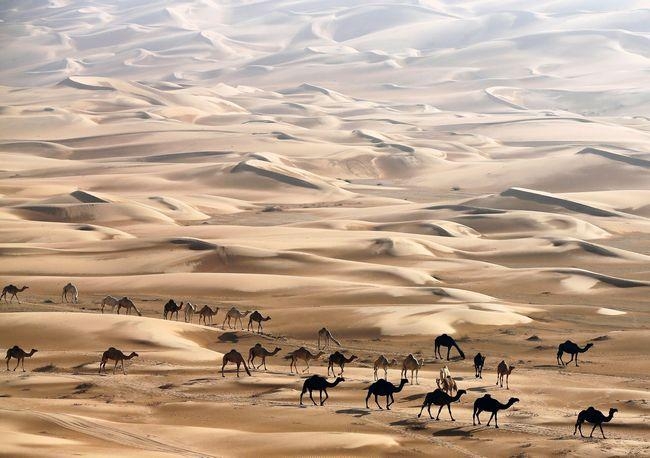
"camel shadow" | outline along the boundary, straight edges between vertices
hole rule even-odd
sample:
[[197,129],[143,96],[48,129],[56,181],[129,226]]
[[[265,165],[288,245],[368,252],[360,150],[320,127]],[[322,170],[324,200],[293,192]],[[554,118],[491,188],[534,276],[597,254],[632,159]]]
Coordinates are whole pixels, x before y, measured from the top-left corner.
[[410,430],[422,430],[426,429],[426,424],[419,420],[411,419],[404,419],[388,423],[392,426],[403,426]]
[[236,343],[239,341],[239,337],[238,337],[236,332],[225,332],[219,336],[218,339],[220,342],[229,343]]
[[423,394],[415,394],[402,398],[406,401],[410,401],[419,400],[423,399],[425,395]]
[[473,432],[463,430],[462,427],[453,427],[451,428],[445,429],[433,432],[432,436],[445,437],[471,437]]
[[473,387],[467,388],[467,391],[473,392],[477,392],[484,393],[488,391],[488,389],[492,389],[493,388],[492,384],[487,386]]
[[367,415],[370,415],[370,411],[365,409],[350,408],[348,409],[341,409],[334,412],[338,414],[343,414],[352,415],[358,418],[360,418]]

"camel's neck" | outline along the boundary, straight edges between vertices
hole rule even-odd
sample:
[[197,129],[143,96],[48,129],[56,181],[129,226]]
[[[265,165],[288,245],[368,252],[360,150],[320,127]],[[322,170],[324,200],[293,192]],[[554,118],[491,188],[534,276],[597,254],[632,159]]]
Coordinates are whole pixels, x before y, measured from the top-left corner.
[[348,359],[344,358],[345,363],[349,363],[353,361],[353,360],[357,358],[353,356]]
[[582,348],[578,347],[577,348],[578,352],[583,353],[587,351],[590,347],[588,346],[586,346]]
[[452,402],[458,401],[461,397],[463,393],[459,392],[458,391],[454,397],[452,397]]
[[136,356],[134,353],[129,354],[131,355],[125,356],[125,359],[129,360]]
[[26,289],[28,288],[25,286],[24,286],[16,291],[21,292],[25,290]]
[[327,386],[330,387],[334,387],[338,385],[341,381],[340,379],[336,379],[334,382],[330,383],[331,382],[326,382]]
[[270,351],[269,356],[272,356],[276,354],[282,349],[279,348],[274,349],[271,353]]
[[612,420],[615,412],[610,410],[609,415],[602,421],[605,422],[610,422]]
[[503,404],[497,401],[496,401],[498,406],[500,410],[504,410],[507,409],[515,403],[517,401],[510,400],[505,404]]
[[30,357],[37,351],[33,349],[26,355],[29,357]]
[[406,383],[405,381],[401,381],[400,385],[395,390],[396,393],[401,391]]

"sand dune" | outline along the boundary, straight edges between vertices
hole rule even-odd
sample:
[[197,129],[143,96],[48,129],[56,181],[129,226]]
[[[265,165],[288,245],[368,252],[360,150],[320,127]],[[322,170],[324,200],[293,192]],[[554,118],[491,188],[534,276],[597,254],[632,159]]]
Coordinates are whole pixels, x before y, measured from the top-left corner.
[[[3,456],[304,456],[650,456],[647,426],[650,185],[648,178],[650,131],[648,72],[650,11],[644,1],[602,2],[544,0],[540,2],[287,0],[234,2],[32,0],[0,2],[3,59],[0,75],[0,285],[26,286],[12,302],[0,302],[0,352],[15,345],[39,350],[25,361],[26,372],[0,370],[0,428]],[[310,374],[327,375],[327,357],[334,349],[359,357],[345,366],[345,381],[331,390],[325,406],[297,405],[307,372],[291,373],[285,355],[301,346],[317,351],[317,330],[325,325],[339,341],[311,363]],[[401,361],[410,353],[424,360],[418,383],[404,385],[390,411],[364,407],[374,361],[381,354],[399,362],[388,369],[388,380],[398,382]],[[416,417],[425,394],[445,364],[466,394],[452,407],[456,422]],[[244,355],[257,343],[282,350],[266,360],[268,369],[236,374],[232,364],[221,377],[222,355],[235,348]],[[607,439],[582,439],[572,434],[577,413],[588,406],[619,411],[604,427]],[[500,429],[471,425],[473,401],[486,393],[503,402],[513,395],[521,400],[499,416]],[[162,308],[169,299],[220,308],[212,324],[184,323],[185,310],[165,321]],[[125,363],[126,374],[98,374],[100,355],[109,345],[140,355]],[[261,335],[245,330],[249,318],[223,327],[225,312],[232,307],[269,316]],[[466,359],[437,360],[433,355],[433,339],[443,332],[454,336]],[[556,366],[557,344],[569,340],[594,346],[580,355],[580,365]],[[131,297],[142,316],[100,312],[101,299],[107,295]],[[514,366],[507,389],[493,384],[501,359]],[[65,302],[60,293],[68,281],[78,286],[79,303]],[[482,380],[474,376],[473,357],[479,352],[487,356]]]

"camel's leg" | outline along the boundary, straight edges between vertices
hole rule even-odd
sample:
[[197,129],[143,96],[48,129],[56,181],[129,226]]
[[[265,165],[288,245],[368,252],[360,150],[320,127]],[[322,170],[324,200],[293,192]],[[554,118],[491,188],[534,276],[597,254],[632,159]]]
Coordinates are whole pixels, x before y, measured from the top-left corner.
[[446,347],[448,348],[447,353],[447,361],[451,360],[450,359],[450,355],[451,347]]
[[422,404],[421,409],[418,415],[418,418],[420,418],[422,413],[424,409],[427,406],[426,401]]
[[301,390],[300,399],[300,405],[303,405],[303,396],[306,391],[305,387],[304,386],[302,392]]
[[326,388],[324,391],[325,395],[325,399],[321,402],[321,406],[324,405],[325,401],[329,398],[329,396],[326,390]]
[[586,436],[584,436],[581,428],[582,424],[581,422],[578,426],[578,429],[580,433],[581,437],[585,438],[584,437]]
[[115,360],[114,371],[113,369],[113,374],[115,374],[117,365],[118,365],[119,360]]
[[[306,369],[303,370],[303,374],[305,371],[309,372],[310,367],[309,363],[309,359],[304,360],[306,361],[306,365],[307,365]],[[297,371],[297,367],[296,365],[296,369]]]
[[222,376],[223,377],[225,377],[224,370],[225,366],[227,363],[227,361],[224,361],[222,365],[222,370],[221,368]]
[[380,410],[384,410],[383,409],[381,406],[380,404],[379,406],[378,400],[378,396],[379,395],[375,394],[375,401]]
[[376,382],[377,378],[377,368],[375,368],[374,371],[374,379]]
[[436,418],[437,422],[439,420],[439,416],[443,407],[444,407],[444,405],[440,405],[442,406],[439,406],[439,408]]
[[448,410],[452,421],[455,421],[451,412],[450,404],[447,404]]
[[[394,402],[394,398],[392,394],[392,393],[387,396],[387,410],[390,410],[390,404],[391,406]],[[390,403],[389,401],[390,398]]]
[[223,328],[225,331],[225,326],[227,319],[227,315],[223,322],[222,326],[222,330]]
[[20,358],[17,358],[17,363],[13,371],[15,371],[19,365],[20,363]]
[[578,364],[578,354],[576,354],[575,357],[575,366],[578,367],[579,367]]
[[322,397],[323,391],[319,389],[319,400],[321,407],[323,404],[323,399]]
[[122,359],[121,362],[122,369],[123,373],[123,375],[126,375],[124,365],[124,359]]
[[237,362],[237,377],[239,378],[240,362]]
[[[265,360],[266,356],[264,356],[263,355],[262,360],[264,367],[265,372],[267,369],[265,362]],[[258,368],[259,370],[259,367]]]
[[593,433],[595,429],[598,425],[599,424],[594,424],[594,425],[591,432],[589,437],[592,438],[593,434]]
[[310,398],[312,401],[314,405],[318,405],[317,404],[313,398],[313,390],[310,388],[309,390]]
[[488,425],[489,427],[490,423],[495,416],[495,412],[492,412],[490,417],[487,423],[487,427]]
[[368,403],[368,399],[370,398],[371,394],[370,389],[367,394],[366,401],[366,408],[369,408]]
[[7,371],[9,371],[9,362],[11,358],[12,357],[7,357],[6,360]]
[[387,380],[387,368],[384,369],[385,375],[384,379]]
[[479,414],[483,411],[479,410],[475,412],[476,420],[479,425],[481,425]]
[[25,372],[24,363],[25,358],[24,357],[21,359],[21,363],[22,371]]
[[506,374],[506,387],[509,391],[509,374]]
[[263,334],[263,327],[260,321],[258,324],[258,332],[259,334]]
[[604,433],[602,427],[602,423],[599,424],[599,428],[600,428],[603,439],[606,439],[606,436],[605,438]]

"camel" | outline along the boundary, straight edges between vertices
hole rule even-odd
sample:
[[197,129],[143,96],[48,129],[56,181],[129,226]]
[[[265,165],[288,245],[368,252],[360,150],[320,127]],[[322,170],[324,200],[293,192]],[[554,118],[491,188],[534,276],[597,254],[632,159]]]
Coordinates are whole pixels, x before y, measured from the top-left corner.
[[591,438],[596,427],[600,427],[601,433],[604,440],[605,438],[601,423],[608,423],[613,419],[614,413],[618,412],[618,409],[614,408],[610,408],[608,416],[606,416],[600,411],[590,406],[585,410],[581,411],[578,415],[573,434],[575,435],[578,430],[580,433],[581,437],[585,437],[582,432],[581,427],[585,421],[594,424],[593,428],[589,437]]
[[[334,387],[346,380],[342,377],[337,377],[334,382],[327,382],[326,378],[318,375],[313,375],[306,379],[303,385],[300,397],[300,405],[303,405],[302,399],[305,392],[309,391],[310,398],[315,405],[317,405],[313,398],[312,394],[313,390],[319,390],[320,405],[323,406],[328,397],[327,388]],[[323,391],[325,394],[325,399],[322,398]]]
[[253,329],[253,322],[257,322],[258,327],[257,331],[260,335],[261,334],[263,333],[262,322],[271,320],[271,316],[263,317],[261,313],[257,311],[254,311],[250,316],[249,318],[248,327],[247,329],[252,332],[254,332]]
[[64,299],[67,304],[68,302],[68,295],[70,294],[72,297],[72,302],[77,304],[78,300],[78,290],[76,286],[71,283],[67,283],[63,288],[62,295],[62,304],[64,301]]
[[488,427],[493,417],[495,421],[495,428],[499,428],[497,418],[497,414],[499,410],[505,410],[512,406],[514,403],[519,402],[519,399],[512,397],[505,405],[493,398],[488,394],[483,395],[485,396],[475,399],[473,411],[473,425],[475,426],[477,421],[479,425],[481,424],[479,416],[481,412],[486,411],[492,414],[487,424]]
[[474,358],[475,376],[477,378],[482,379],[482,372],[485,360],[485,356],[481,355],[480,351]]
[[451,396],[454,391],[458,391],[457,385],[451,375],[449,368],[445,365],[440,369],[439,376],[436,380],[437,387]]
[[169,316],[170,321],[176,313],[176,320],[178,320],[178,312],[183,308],[183,302],[181,301],[180,305],[177,305],[173,299],[171,299],[164,305],[163,316],[166,321]]
[[242,318],[246,316],[251,313],[250,311],[240,312],[237,308],[233,306],[226,314],[224,321],[222,325],[222,329],[225,329],[226,320],[230,329],[234,329],[231,325],[231,319],[234,319],[235,328],[237,320],[241,321],[240,322],[241,328],[243,331],[243,325]]
[[19,288],[14,285],[11,284],[4,287],[1,294],[0,295],[0,300],[4,297],[6,303],[7,301],[7,294],[11,294],[9,303],[11,303],[12,302],[14,297],[15,297],[20,305],[20,301],[17,295],[17,293],[21,292],[29,288],[28,286],[24,286],[21,288]]
[[454,391],[458,391],[457,385],[454,379],[449,375],[442,379],[438,378],[436,380],[437,387],[451,396]]
[[374,378],[375,382],[378,379],[377,372],[380,367],[385,371],[384,379],[387,379],[387,370],[389,366],[397,364],[397,360],[393,358],[390,363],[384,355],[380,355],[374,363]]
[[101,375],[102,369],[106,372],[105,368],[106,364],[109,359],[115,361],[114,369],[112,374],[115,374],[116,368],[119,362],[121,362],[122,371],[125,376],[126,374],[124,367],[124,360],[129,360],[135,357],[139,356],[136,352],[132,352],[127,356],[121,351],[113,347],[111,347],[103,353],[99,369],[99,372]]
[[204,305],[202,309],[198,312],[199,314],[199,325],[201,321],[202,318],[204,322],[204,325],[207,325],[207,319],[208,317],[210,321],[210,325],[212,325],[213,321],[212,317],[217,315],[218,311],[219,311],[219,307],[218,307],[213,311],[208,305]]
[[234,349],[227,353],[223,355],[223,362],[221,371],[222,373],[222,377],[225,377],[224,370],[225,366],[229,363],[233,363],[237,365],[237,377],[239,377],[240,364],[241,366],[242,364],[246,372],[250,376],[252,376],[245,362],[243,356]]
[[[277,347],[271,352],[267,350],[259,343],[258,343],[249,350],[248,364],[252,366],[253,368],[258,369],[263,365],[265,370],[267,370],[265,360],[267,356],[273,356],[278,353],[282,349],[279,347]],[[255,367],[254,360],[257,357],[261,358],[262,361],[259,366]]]
[[191,323],[192,321],[193,316],[197,311],[197,306],[189,302],[186,303],[185,312],[185,320],[186,324],[187,322]]
[[330,340],[334,342],[337,346],[341,347],[341,343],[332,336],[331,332],[327,328],[323,327],[318,332],[318,349],[321,350],[321,340],[323,340],[324,344],[322,348],[325,349],[329,347]]
[[371,395],[374,395],[377,406],[382,410],[384,409],[378,404],[378,396],[386,396],[387,400],[387,404],[386,409],[390,411],[390,407],[394,402],[393,394],[399,392],[403,389],[404,385],[408,383],[408,379],[404,378],[401,379],[399,387],[396,387],[391,383],[383,379],[380,379],[370,385],[366,399],[366,408],[369,408],[368,401]]
[[331,369],[332,375],[334,375],[334,365],[338,365],[340,367],[341,371],[339,375],[342,376],[343,374],[345,364],[349,363],[353,361],[359,357],[353,354],[350,358],[346,358],[344,354],[343,354],[338,351],[330,355],[328,361],[328,377]]
[[439,420],[439,416],[441,411],[444,406],[447,406],[450,415],[451,421],[455,421],[452,414],[450,406],[452,402],[459,401],[462,395],[466,394],[466,390],[458,390],[455,396],[451,396],[440,389],[436,389],[436,390],[427,394],[421,408],[418,418],[421,417],[423,410],[426,406],[430,417],[433,420],[430,410],[432,404],[439,406],[439,409],[435,420]]
[[28,357],[32,357],[34,353],[38,351],[37,349],[33,349],[28,353],[17,345],[7,350],[6,355],[6,359],[7,371],[9,371],[9,362],[11,358],[17,359],[17,364],[13,370],[14,372],[21,363],[22,365],[22,371],[25,372],[24,365],[24,359]]
[[406,374],[407,370],[411,370],[411,384],[413,384],[413,374],[415,371],[415,376],[416,384],[419,384],[418,378],[418,374],[424,363],[424,359],[417,360],[411,353],[405,359],[402,364],[402,368],[401,375],[402,378],[406,378]]
[[506,381],[506,388],[509,389],[508,380],[510,375],[515,367],[513,366],[509,366],[506,362],[502,360],[499,364],[497,368],[497,381],[496,385],[500,385],[501,389],[503,386],[503,382],[504,376]]
[[107,305],[111,307],[111,312],[114,312],[115,308],[118,306],[119,300],[118,298],[108,295],[102,299],[101,306],[101,311],[102,315],[104,313],[104,309]]
[[301,360],[305,361],[307,367],[301,372],[308,372],[310,368],[309,361],[313,359],[317,359],[324,355],[324,352],[320,351],[316,354],[312,354],[310,351],[303,347],[301,347],[288,354],[284,359],[291,359],[290,366],[291,373],[293,373],[293,367],[297,368],[296,369],[296,373],[298,373],[297,366],[297,361]]
[[458,351],[461,358],[465,359],[464,352],[460,348],[454,339],[450,336],[446,334],[443,334],[435,338],[434,347],[434,355],[437,360],[439,355],[440,359],[444,359],[443,358],[440,352],[440,347],[447,347],[447,361],[451,360],[450,359],[450,352],[452,347],[455,347]]
[[125,307],[126,311],[126,315],[130,315],[131,309],[132,309],[136,312],[138,316],[142,316],[141,312],[139,311],[133,302],[127,297],[123,297],[118,301],[117,308],[117,312],[118,316],[120,313],[120,309]]
[[[578,368],[578,354],[583,353],[589,350],[593,345],[593,343],[587,343],[585,347],[581,348],[576,344],[569,340],[568,340],[558,346],[557,359],[558,365],[565,366],[571,362],[575,359],[575,364]],[[562,360],[563,353],[567,353],[571,355],[571,359],[566,363]]]

